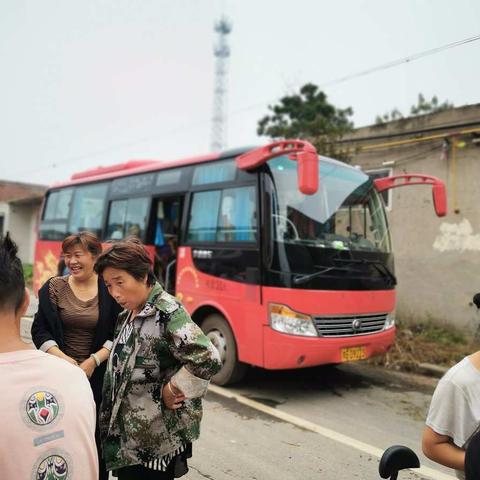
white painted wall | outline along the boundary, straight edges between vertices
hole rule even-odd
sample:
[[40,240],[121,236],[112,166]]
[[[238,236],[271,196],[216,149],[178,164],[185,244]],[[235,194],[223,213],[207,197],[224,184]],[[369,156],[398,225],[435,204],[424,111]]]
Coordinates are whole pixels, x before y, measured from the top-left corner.
[[[9,231],[13,240],[17,243],[19,250],[19,256],[23,263],[28,263],[32,264],[34,260],[34,253],[36,237],[36,231],[37,217],[40,206],[39,204],[5,204],[7,208],[3,211],[7,212],[5,220],[5,231]],[[0,215],[2,211],[2,203],[0,203]]]
[[[385,163],[394,164],[392,174],[419,173],[436,176],[445,182],[447,189],[448,215],[439,219],[434,213],[431,188],[424,185],[392,189],[392,206],[388,214],[395,257],[395,272],[398,280],[397,291],[397,317],[408,321],[421,322],[431,321],[441,324],[452,324],[472,333],[480,328],[480,315],[471,302],[473,295],[480,291],[480,191],[477,184],[480,174],[480,147],[466,134],[464,147],[456,150],[456,162],[442,150],[442,137],[434,141],[364,151],[354,155],[352,163],[361,165],[364,170],[379,168]],[[454,124],[480,119],[480,105],[456,109],[431,116],[397,122],[384,128],[366,129],[355,132],[358,137],[393,133],[431,126]],[[386,139],[368,142],[372,144],[398,140],[398,138]]]

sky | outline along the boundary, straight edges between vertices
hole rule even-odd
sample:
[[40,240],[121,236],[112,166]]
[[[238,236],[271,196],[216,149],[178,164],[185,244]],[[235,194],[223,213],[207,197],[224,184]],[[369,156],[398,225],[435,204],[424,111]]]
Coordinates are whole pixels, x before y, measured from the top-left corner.
[[101,165],[109,165],[133,159],[171,160],[210,152],[214,73],[214,24],[224,13],[234,24],[229,39],[226,147],[266,144],[267,139],[256,136],[257,123],[283,95],[295,93],[307,81],[322,86],[330,102],[339,108],[353,107],[355,127],[373,124],[377,115],[397,108],[406,115],[420,92],[430,99],[434,95],[457,106],[480,103],[480,40],[340,83],[336,80],[386,63],[480,34],[480,1],[474,0],[183,0],[0,0],[0,179],[48,185],[69,178],[70,174]]

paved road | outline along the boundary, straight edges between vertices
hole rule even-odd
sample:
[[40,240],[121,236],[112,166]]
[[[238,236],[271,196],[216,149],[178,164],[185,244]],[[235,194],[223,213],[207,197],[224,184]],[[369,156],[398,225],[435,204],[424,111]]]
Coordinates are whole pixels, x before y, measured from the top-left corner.
[[[407,376],[395,376],[366,366],[352,365],[338,368],[331,367],[285,372],[254,371],[243,384],[227,390],[227,394],[236,393],[281,414],[288,414],[293,423],[276,418],[227,398],[210,392],[205,402],[205,414],[201,439],[195,444],[191,471],[186,478],[192,480],[213,480],[250,479],[256,480],[319,479],[377,479],[378,457],[368,452],[382,450],[393,444],[406,444],[419,453],[423,422],[435,382],[418,377],[418,383],[412,383]],[[398,478],[444,478],[441,473],[451,476],[453,471],[435,465],[420,455],[422,464],[437,471],[419,475],[408,472]],[[327,431],[326,435],[305,429],[304,420],[318,432]]]
[[[200,440],[195,443],[191,469],[185,480],[221,480],[250,479],[254,480],[327,479],[337,480],[378,478],[378,453],[394,443],[408,445],[419,453],[423,423],[436,380],[404,374],[395,374],[363,364],[351,364],[338,367],[321,367],[294,371],[274,372],[252,369],[242,384],[226,389],[216,388],[209,393],[204,403],[205,413]],[[405,473],[398,478],[447,479],[442,475],[452,475],[451,471],[433,464],[419,454],[422,465],[436,470],[417,475],[411,472]],[[30,321],[26,318],[22,325],[24,339],[28,341]],[[250,407],[225,396],[235,394]],[[29,312],[36,311],[35,298]]]

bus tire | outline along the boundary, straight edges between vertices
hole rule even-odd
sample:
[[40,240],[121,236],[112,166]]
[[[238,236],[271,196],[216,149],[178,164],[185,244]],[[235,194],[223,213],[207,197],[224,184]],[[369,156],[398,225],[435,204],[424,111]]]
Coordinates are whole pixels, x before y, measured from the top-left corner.
[[240,381],[246,373],[247,365],[238,361],[237,350],[235,339],[233,333],[226,320],[221,314],[211,314],[202,322],[202,329],[207,336],[218,350],[222,361],[222,368],[216,375],[212,377],[212,383],[219,385],[228,385]]

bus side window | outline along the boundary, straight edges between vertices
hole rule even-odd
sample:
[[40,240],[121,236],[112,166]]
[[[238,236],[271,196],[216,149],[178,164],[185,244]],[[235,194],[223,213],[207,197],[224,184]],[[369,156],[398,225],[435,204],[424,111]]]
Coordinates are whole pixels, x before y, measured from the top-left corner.
[[74,199],[72,209],[72,213],[69,224],[69,233],[77,233],[86,230],[90,231],[101,238],[102,225],[103,215],[108,185],[105,183],[78,187],[74,195]]
[[257,230],[256,219],[256,212],[255,191],[255,187],[240,187],[238,188],[227,189],[223,190],[221,209],[217,234],[217,241],[222,242],[255,242]]
[[129,236],[135,236],[143,240],[147,223],[147,214],[150,201],[150,197],[140,197],[138,198],[131,198],[127,200],[119,200],[111,202],[107,226],[107,234],[106,238],[112,240],[119,240]]
[[122,200],[118,201],[112,201],[110,207],[107,229],[107,239],[114,240],[119,240],[124,238],[124,227],[126,214],[127,204],[127,200]]
[[68,233],[67,228],[67,220],[69,216],[71,201],[73,192],[73,188],[66,188],[49,193],[47,198],[42,220],[39,229],[39,238],[42,240],[63,240]]
[[194,193],[187,236],[188,241],[221,242],[255,242],[257,231],[255,188],[250,186],[211,191]]
[[221,194],[221,190],[214,190],[216,191],[198,192],[193,195],[193,198],[188,229],[187,238],[190,241],[194,241],[211,242],[215,241],[218,222]]

